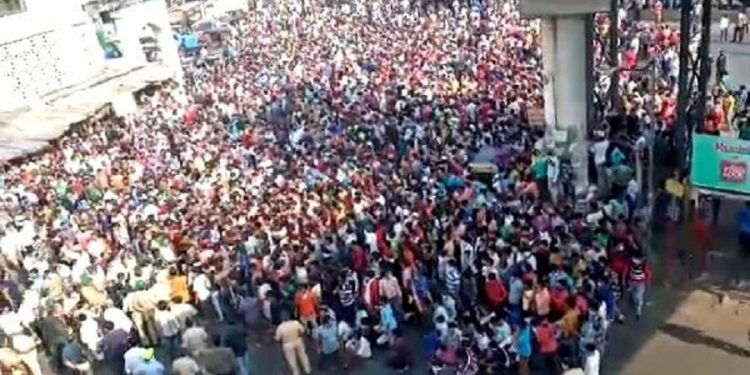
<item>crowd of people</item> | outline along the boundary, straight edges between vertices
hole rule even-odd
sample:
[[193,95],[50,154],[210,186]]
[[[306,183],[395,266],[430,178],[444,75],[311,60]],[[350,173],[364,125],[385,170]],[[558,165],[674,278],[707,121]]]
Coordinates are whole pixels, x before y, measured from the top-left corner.
[[[540,143],[544,130],[529,125],[528,111],[543,105],[539,27],[534,21],[521,20],[513,0],[474,2],[262,2],[253,13],[236,21],[234,34],[219,36],[226,53],[214,60],[203,50],[185,69],[185,80],[145,95],[136,114],[85,123],[59,140],[51,150],[7,166],[2,177],[2,279],[0,299],[1,366],[42,375],[38,344],[58,374],[251,374],[262,359],[250,357],[249,342],[278,340],[289,367],[276,367],[275,373],[309,374],[314,366],[349,370],[375,360],[399,372],[426,365],[432,373],[487,374],[580,372],[598,375],[612,322],[625,322],[624,304],[633,305],[627,324],[641,317],[650,271],[643,249],[644,225],[639,213],[640,187],[633,166],[639,155],[616,127],[596,129],[591,156],[595,178],[589,190],[577,195],[570,187],[575,176],[565,154]],[[643,85],[624,75],[631,115],[643,116]],[[470,165],[475,154],[492,149],[490,173]],[[309,344],[318,348],[318,364],[310,364]],[[639,125],[625,133],[642,134]]]

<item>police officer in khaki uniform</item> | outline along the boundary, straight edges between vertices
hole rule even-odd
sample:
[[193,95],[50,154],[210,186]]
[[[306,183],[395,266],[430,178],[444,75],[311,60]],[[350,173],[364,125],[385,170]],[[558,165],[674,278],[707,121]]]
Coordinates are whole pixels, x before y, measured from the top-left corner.
[[291,319],[289,316],[285,316],[282,323],[277,328],[275,334],[275,339],[281,342],[284,355],[292,371],[292,375],[300,375],[300,363],[305,374],[310,374],[311,370],[310,362],[306,352],[303,339],[305,332],[305,327],[299,321]]

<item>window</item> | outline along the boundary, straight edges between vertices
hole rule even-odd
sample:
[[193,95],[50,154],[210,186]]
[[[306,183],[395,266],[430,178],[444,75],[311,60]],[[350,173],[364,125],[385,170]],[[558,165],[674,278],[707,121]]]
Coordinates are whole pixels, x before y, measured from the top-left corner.
[[25,8],[24,0],[0,0],[0,17],[3,16],[23,12]]

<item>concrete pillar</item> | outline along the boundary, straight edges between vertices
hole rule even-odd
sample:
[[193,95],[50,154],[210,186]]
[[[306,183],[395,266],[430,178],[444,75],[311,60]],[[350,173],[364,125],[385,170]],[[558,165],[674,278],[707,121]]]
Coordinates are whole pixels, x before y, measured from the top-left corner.
[[556,59],[556,32],[555,21],[552,19],[541,19],[542,51],[542,59],[544,78],[545,80],[543,94],[545,104],[544,109],[544,115],[548,136],[551,136],[552,132],[556,127],[557,123],[556,121],[555,100],[555,85],[556,79],[555,75]]
[[[570,148],[576,179],[575,185],[577,193],[584,193],[588,181],[587,130],[589,107],[587,91],[592,87],[587,69],[592,65],[586,60],[590,54],[588,49],[592,48],[586,29],[589,25],[586,15],[567,15],[550,17],[541,19],[543,69],[545,74],[544,96],[545,102],[544,114],[547,125],[547,143]],[[561,134],[566,134],[564,141],[556,136]]]

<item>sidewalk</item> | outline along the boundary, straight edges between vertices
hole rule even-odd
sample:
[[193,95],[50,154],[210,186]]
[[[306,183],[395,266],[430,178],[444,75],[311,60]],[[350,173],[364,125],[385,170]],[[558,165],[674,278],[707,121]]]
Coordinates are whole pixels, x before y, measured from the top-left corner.
[[[677,293],[673,291],[655,290],[656,294],[673,293],[677,299],[681,299],[674,312],[664,316],[664,322],[656,324],[667,306],[657,301],[646,313],[655,315],[652,321],[644,323],[652,334],[644,339],[629,358],[620,358],[617,366],[603,373],[607,374],[630,375],[658,374],[701,375],[713,373],[725,375],[745,375],[750,367],[750,348],[747,333],[750,328],[750,301],[746,294],[742,299],[732,300],[724,304],[719,304],[719,300],[713,291],[697,290],[686,293]],[[637,326],[631,330],[641,330],[640,323],[633,322],[623,327],[617,327],[615,331],[630,330],[631,324]]]

